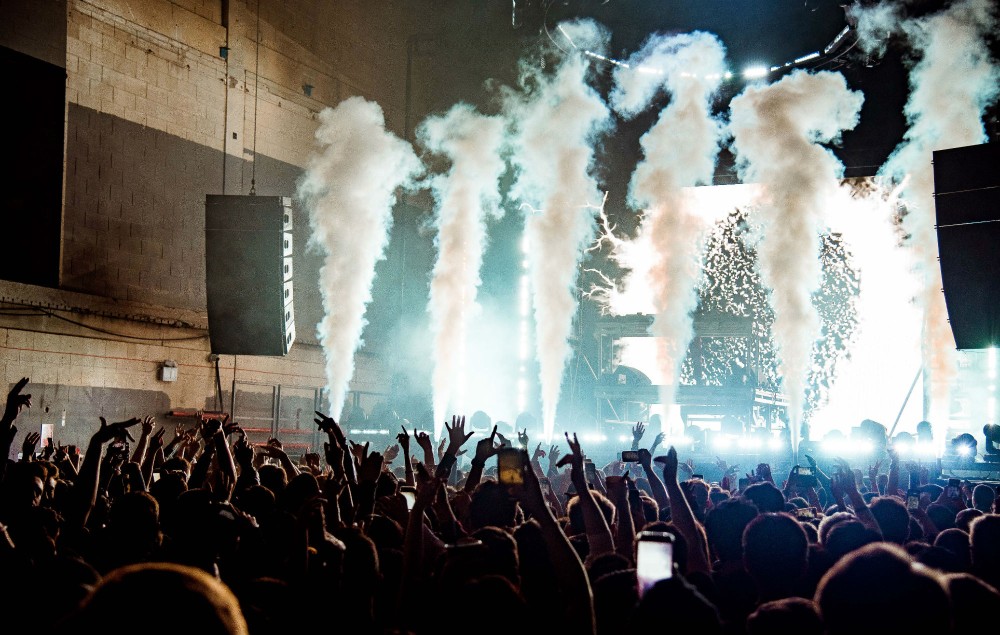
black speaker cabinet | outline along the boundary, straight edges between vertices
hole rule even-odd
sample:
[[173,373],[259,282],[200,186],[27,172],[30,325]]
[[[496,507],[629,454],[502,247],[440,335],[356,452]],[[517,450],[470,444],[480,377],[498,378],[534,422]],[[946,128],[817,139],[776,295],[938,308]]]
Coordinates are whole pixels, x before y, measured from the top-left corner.
[[958,350],[982,349],[1000,345],[1000,144],[991,143],[933,152],[937,233],[943,288],[950,322]]
[[290,198],[270,196],[206,195],[206,287],[211,349],[213,353],[226,354],[280,356],[288,353],[295,338],[292,281],[292,211]]

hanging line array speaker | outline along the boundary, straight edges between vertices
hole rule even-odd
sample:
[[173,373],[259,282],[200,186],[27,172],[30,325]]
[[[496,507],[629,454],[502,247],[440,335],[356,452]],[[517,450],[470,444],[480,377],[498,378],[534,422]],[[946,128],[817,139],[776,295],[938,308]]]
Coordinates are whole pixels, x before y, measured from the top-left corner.
[[958,350],[986,349],[1000,344],[1000,143],[988,143],[933,152],[933,162],[937,234],[942,282],[950,323]]
[[210,342],[212,353],[225,354],[280,356],[288,353],[295,339],[292,271],[292,210],[290,198],[273,196],[206,195],[206,287]]

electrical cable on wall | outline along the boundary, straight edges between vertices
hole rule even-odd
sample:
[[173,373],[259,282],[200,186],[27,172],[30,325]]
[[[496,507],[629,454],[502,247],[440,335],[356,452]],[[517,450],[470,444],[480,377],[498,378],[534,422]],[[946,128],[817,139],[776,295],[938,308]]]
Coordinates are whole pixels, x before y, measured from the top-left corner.
[[23,309],[8,309],[0,310],[0,316],[19,317],[50,317],[90,330],[111,336],[142,341],[160,342],[189,341],[203,339],[208,335],[201,335],[170,338],[138,336],[120,333],[87,324],[58,314],[51,310],[45,308],[26,305]]
[[256,42],[255,61],[254,84],[254,103],[253,126],[252,154],[253,158],[251,180],[250,195],[255,195],[255,175],[257,155],[256,150],[257,116],[259,97],[258,87],[259,83],[259,61],[260,39],[260,0],[257,0],[256,7]]

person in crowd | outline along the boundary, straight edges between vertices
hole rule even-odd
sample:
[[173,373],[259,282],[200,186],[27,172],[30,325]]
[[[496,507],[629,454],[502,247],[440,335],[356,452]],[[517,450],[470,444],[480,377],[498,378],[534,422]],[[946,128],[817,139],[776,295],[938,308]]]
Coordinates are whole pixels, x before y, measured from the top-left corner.
[[[194,429],[167,431],[150,416],[92,423],[82,452],[48,443],[37,453],[40,434],[18,430],[19,416],[32,406],[27,377],[11,386],[0,422],[0,445],[8,458],[0,466],[0,571],[8,580],[0,599],[5,633],[105,633],[130,632],[245,634],[307,632],[322,623],[364,634],[498,633],[525,632],[599,634],[625,632],[768,633],[967,632],[976,622],[973,614],[1000,606],[1000,517],[995,512],[995,489],[982,483],[956,499],[927,484],[918,507],[909,508],[899,482],[900,463],[889,447],[889,474],[869,470],[870,492],[845,460],[828,476],[809,458],[817,483],[775,482],[769,464],[760,463],[741,488],[734,468],[720,464],[721,482],[705,480],[671,446],[655,457],[662,435],[643,448],[644,423],[632,430],[637,462],[590,470],[587,449],[574,434],[565,434],[565,445],[529,445],[530,426],[516,429],[516,445],[499,431],[467,427],[464,417],[453,417],[439,443],[403,419],[396,444],[381,452],[347,436],[336,420],[318,411],[314,420],[325,437],[322,451],[295,462],[279,438],[252,445],[237,421],[202,419]],[[638,557],[644,532],[669,533],[671,559],[651,565]],[[516,455],[518,468],[497,470],[499,453]],[[660,581],[639,588],[638,571]]]

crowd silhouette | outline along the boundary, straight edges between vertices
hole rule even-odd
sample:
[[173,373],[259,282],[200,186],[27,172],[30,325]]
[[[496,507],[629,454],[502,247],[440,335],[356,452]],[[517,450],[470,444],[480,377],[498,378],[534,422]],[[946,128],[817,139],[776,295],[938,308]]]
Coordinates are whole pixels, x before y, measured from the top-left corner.
[[671,632],[736,634],[963,633],[979,627],[1000,610],[1000,518],[996,490],[988,483],[941,487],[887,448],[887,470],[873,464],[866,475],[839,459],[829,475],[809,456],[810,478],[796,471],[781,479],[764,463],[744,477],[720,461],[721,480],[710,483],[694,476],[672,446],[654,458],[661,437],[643,448],[644,425],[633,428],[634,461],[595,467],[575,435],[566,434],[565,446],[532,444],[525,431],[510,441],[495,430],[474,441],[463,417],[453,417],[438,447],[426,433],[401,430],[394,445],[379,451],[349,439],[335,420],[317,411],[315,422],[327,437],[323,453],[290,458],[278,439],[252,445],[237,421],[202,419],[194,428],[165,430],[150,416],[112,423],[98,421],[86,448],[62,447],[30,430],[19,436],[16,417],[32,404],[26,377],[10,389],[0,425],[0,443],[7,458],[20,440],[20,458],[4,460],[0,493],[0,568],[6,580],[0,597],[6,633],[292,633],[315,629],[360,633],[648,633]]

